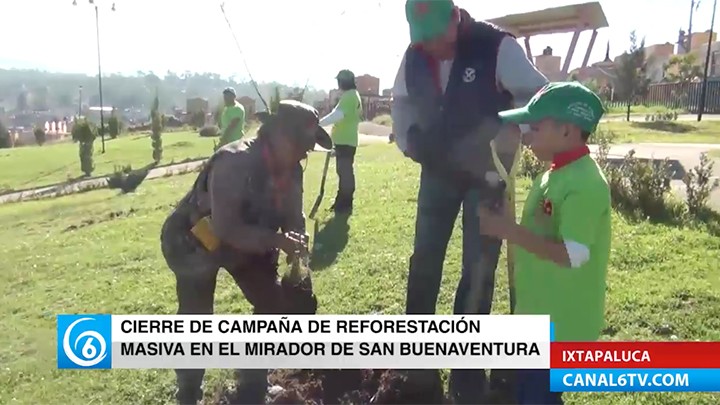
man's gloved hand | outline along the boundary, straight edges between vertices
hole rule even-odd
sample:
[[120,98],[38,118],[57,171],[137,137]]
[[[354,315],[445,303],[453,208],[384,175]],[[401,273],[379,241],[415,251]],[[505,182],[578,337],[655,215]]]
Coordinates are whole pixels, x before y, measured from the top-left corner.
[[290,260],[298,254],[304,254],[305,251],[307,251],[307,242],[308,238],[307,234],[303,234],[296,232],[291,231],[280,235],[278,246],[287,256]]
[[293,241],[291,242],[292,246],[291,249],[293,249],[291,253],[281,248],[286,254],[286,263],[289,265],[296,256],[300,255],[301,257],[309,253],[308,243],[309,245],[309,235],[305,232],[301,232],[291,231],[284,234],[287,239]]

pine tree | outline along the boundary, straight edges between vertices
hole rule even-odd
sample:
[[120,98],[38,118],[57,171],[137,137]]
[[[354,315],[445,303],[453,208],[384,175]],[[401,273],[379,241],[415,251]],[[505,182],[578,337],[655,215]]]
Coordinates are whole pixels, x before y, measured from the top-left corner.
[[98,135],[98,132],[96,127],[85,119],[83,119],[75,124],[72,131],[72,136],[73,140],[77,141],[79,145],[79,155],[81,170],[85,175],[89,177],[95,169],[93,156],[94,154],[94,142]]
[[159,98],[157,92],[153,102],[151,110],[151,137],[153,153],[152,151],[153,162],[158,163],[162,158],[163,149],[162,146],[162,127],[163,129],[162,117],[159,111]]

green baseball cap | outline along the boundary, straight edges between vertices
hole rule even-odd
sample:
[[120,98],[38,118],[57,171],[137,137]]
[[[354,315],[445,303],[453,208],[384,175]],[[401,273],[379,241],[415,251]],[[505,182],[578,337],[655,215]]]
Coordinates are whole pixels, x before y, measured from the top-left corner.
[[434,39],[444,34],[448,28],[453,10],[455,6],[452,0],[407,0],[406,5],[406,17],[409,25],[411,42],[416,43]]
[[522,124],[534,123],[546,119],[553,119],[561,122],[573,124],[590,133],[594,132],[604,112],[604,108],[601,100],[594,92],[578,82],[556,82],[549,83],[539,90],[530,100],[526,106],[519,108],[500,112],[499,116],[503,122]]

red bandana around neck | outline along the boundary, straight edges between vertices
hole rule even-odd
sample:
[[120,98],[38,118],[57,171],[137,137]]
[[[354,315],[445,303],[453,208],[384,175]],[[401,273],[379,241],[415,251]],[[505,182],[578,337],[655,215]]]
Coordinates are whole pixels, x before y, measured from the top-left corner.
[[563,152],[556,154],[553,159],[551,167],[551,170],[556,170],[561,168],[589,154],[590,151],[587,145],[582,145],[582,146]]

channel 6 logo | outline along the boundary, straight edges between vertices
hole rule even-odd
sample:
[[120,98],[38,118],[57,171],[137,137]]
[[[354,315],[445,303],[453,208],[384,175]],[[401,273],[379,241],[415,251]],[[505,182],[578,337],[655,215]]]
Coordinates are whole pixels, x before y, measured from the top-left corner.
[[58,369],[110,369],[112,364],[111,335],[111,315],[93,314],[84,314],[82,315],[57,315],[57,355]]

